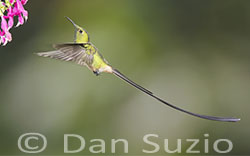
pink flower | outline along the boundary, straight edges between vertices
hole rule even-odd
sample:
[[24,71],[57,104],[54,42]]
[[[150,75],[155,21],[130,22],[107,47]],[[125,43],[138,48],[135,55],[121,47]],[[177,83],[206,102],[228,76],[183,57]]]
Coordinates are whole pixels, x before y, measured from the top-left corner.
[[24,21],[23,17],[21,17],[23,16],[19,14],[18,17],[18,22],[16,26],[14,27],[17,27],[21,25],[23,25]]
[[25,5],[26,4],[28,0],[6,0],[3,2],[0,0],[0,17],[1,22],[0,37],[0,46],[1,44],[5,45],[12,40],[12,36],[10,32],[8,31],[13,27],[14,23],[14,17],[17,16],[18,18],[18,22],[16,26],[17,27],[24,24],[25,20],[26,22],[28,18],[28,12],[24,9],[23,5]]
[[1,34],[2,41],[3,45],[5,45],[10,41],[12,40],[12,37],[10,32],[9,31],[7,23],[4,17],[5,16],[1,16],[1,28],[3,31]]
[[9,10],[8,17],[10,20],[9,28],[10,27],[14,26],[13,25],[12,22],[13,24],[13,16],[18,16],[18,22],[16,26],[17,27],[24,24],[24,18],[26,22],[28,18],[28,12],[23,8],[23,4],[27,3],[27,0],[21,0],[23,1],[17,0],[16,1],[15,5],[14,3],[14,7],[12,10],[12,8]]
[[1,29],[5,32],[7,30],[8,30],[7,22],[6,21],[4,17],[5,16],[1,16]]
[[22,17],[20,18],[19,16],[19,18],[20,21],[19,21],[22,25],[23,23],[22,19],[23,21],[22,15],[25,19],[26,21],[28,18],[28,12],[24,9],[22,4],[20,0],[16,0],[16,4],[15,2],[16,5],[15,5],[17,12],[15,13],[19,14],[17,15]]
[[14,23],[14,18],[13,20],[14,16],[12,7],[9,7],[8,10],[7,18],[9,18],[8,25],[8,29],[11,29],[12,28]]

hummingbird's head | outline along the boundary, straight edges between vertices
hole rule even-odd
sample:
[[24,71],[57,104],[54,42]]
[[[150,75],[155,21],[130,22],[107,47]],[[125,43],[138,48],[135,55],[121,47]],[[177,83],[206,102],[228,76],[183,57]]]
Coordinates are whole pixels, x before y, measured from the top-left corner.
[[66,17],[73,25],[75,28],[75,34],[74,39],[75,43],[86,43],[90,41],[90,39],[87,31],[81,27],[77,25],[68,17]]

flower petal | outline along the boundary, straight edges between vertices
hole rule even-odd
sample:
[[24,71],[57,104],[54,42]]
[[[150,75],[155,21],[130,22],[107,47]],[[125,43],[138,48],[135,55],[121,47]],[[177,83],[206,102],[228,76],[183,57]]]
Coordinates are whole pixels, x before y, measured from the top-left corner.
[[21,12],[25,19],[26,21],[28,18],[28,13],[24,8],[21,2],[19,1],[21,0],[16,0],[16,2],[17,10]]
[[28,12],[25,10],[24,9],[22,13],[25,19],[26,22],[28,19]]
[[28,0],[21,0],[22,5],[25,5],[26,4]]
[[2,37],[2,42],[4,47],[8,42],[5,37]]
[[16,0],[17,9],[22,12],[24,9],[22,3],[21,4],[20,0]]
[[0,37],[3,36],[4,36],[4,31],[3,33],[0,29]]
[[1,16],[1,27],[3,31],[4,32],[8,31],[8,26],[6,21],[4,17],[5,16]]
[[10,32],[6,32],[6,38],[9,42],[12,41],[12,36]]
[[9,16],[8,25],[8,30],[12,28],[14,23],[14,21],[12,16]]
[[24,23],[24,19],[23,19],[22,15],[19,14],[18,17],[18,22],[16,26],[14,27],[17,27],[23,24]]
[[10,3],[13,4],[14,2],[14,0],[10,0]]

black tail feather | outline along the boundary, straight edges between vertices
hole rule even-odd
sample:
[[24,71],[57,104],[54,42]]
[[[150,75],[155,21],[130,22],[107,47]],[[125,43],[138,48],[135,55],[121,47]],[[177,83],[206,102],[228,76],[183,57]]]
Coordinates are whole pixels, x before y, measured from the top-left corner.
[[188,111],[173,105],[163,100],[155,95],[150,91],[137,84],[128,78],[116,69],[113,69],[113,74],[120,78],[121,79],[125,81],[131,85],[145,93],[161,102],[166,105],[172,108],[188,114],[194,116],[205,119],[210,120],[216,121],[231,122],[236,122],[240,120],[239,118],[234,118],[228,117],[230,118],[224,117],[218,117],[202,115],[194,113]]

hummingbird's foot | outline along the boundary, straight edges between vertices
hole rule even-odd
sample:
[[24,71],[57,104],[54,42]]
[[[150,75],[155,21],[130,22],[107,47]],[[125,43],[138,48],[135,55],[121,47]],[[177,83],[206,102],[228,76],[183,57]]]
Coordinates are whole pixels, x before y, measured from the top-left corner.
[[101,75],[99,74],[101,73],[97,70],[92,72],[97,76]]

